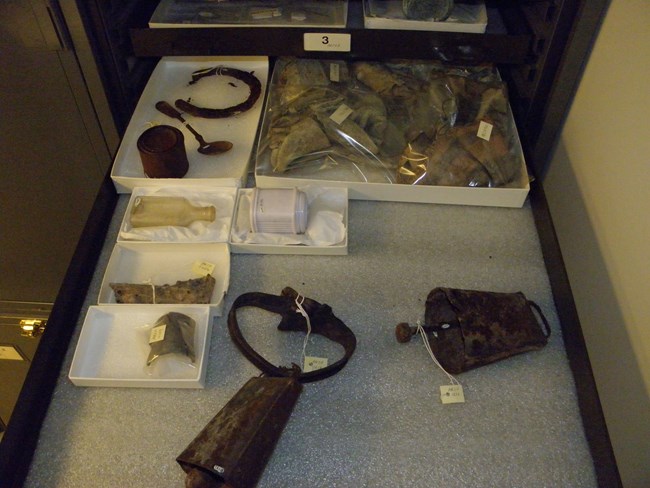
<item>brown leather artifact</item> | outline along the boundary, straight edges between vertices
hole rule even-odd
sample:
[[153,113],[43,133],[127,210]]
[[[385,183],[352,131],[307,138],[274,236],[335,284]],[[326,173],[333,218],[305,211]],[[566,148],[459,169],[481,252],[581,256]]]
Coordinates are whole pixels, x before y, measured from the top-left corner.
[[[242,353],[263,372],[263,376],[250,379],[209,423],[178,457],[177,461],[187,474],[185,487],[202,488],[220,487],[225,488],[247,488],[255,486],[265,467],[298,399],[304,383],[320,380],[335,374],[343,368],[356,348],[356,336],[340,319],[335,316],[329,306],[301,296],[291,288],[285,288],[279,296],[255,292],[240,295],[234,302],[228,315],[228,326],[231,337]],[[253,349],[243,336],[237,321],[237,310],[243,307],[256,307],[281,315],[278,331],[308,332],[321,335],[342,345],[345,352],[342,358],[323,368],[303,373],[299,366],[283,367],[273,365]]]
[[209,108],[199,107],[191,103],[190,100],[176,99],[175,106],[182,111],[186,112],[198,117],[208,118],[212,119],[217,118],[224,118],[236,115],[245,112],[254,106],[261,94],[261,82],[254,74],[233,68],[219,66],[213,68],[198,70],[192,74],[192,80],[189,84],[194,84],[203,78],[209,76],[228,76],[243,82],[249,87],[249,95],[246,100],[230,107],[224,108]]
[[[523,293],[504,293],[446,288],[435,288],[428,295],[425,307],[425,322],[424,329],[433,354],[448,373],[456,374],[518,354],[543,348],[546,344],[551,333],[550,327],[539,306],[525,297]],[[417,329],[402,323],[397,326],[395,333],[398,342],[408,342]],[[535,311],[544,325],[544,331],[536,318]]]

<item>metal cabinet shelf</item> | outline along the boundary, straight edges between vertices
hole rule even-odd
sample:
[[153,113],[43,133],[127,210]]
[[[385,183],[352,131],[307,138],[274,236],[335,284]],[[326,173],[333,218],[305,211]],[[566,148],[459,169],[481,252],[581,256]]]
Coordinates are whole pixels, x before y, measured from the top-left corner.
[[332,56],[331,53],[322,54],[304,51],[303,34],[307,32],[348,33],[352,39],[352,50],[347,53],[335,53],[338,58],[386,59],[391,58],[418,59],[437,59],[448,62],[467,63],[488,62],[510,64],[519,64],[530,61],[532,33],[527,26],[524,18],[515,14],[519,9],[509,8],[488,8],[488,26],[486,34],[473,34],[446,32],[365,29],[363,25],[362,2],[358,0],[350,0],[347,25],[345,29],[331,28],[226,27],[220,28],[149,28],[142,26],[131,28],[131,37],[135,54],[142,57],[176,55],[257,55],[280,56]]

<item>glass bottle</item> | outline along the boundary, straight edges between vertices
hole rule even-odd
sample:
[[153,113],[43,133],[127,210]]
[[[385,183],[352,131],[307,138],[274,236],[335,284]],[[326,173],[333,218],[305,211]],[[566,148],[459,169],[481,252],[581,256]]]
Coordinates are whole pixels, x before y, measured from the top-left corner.
[[182,226],[186,227],[197,221],[206,221],[211,222],[215,220],[216,216],[216,210],[214,206],[196,206],[190,203],[186,198],[182,197],[150,196],[141,196],[136,198],[131,211],[130,220],[132,227],[137,228],[142,227],[165,226]]

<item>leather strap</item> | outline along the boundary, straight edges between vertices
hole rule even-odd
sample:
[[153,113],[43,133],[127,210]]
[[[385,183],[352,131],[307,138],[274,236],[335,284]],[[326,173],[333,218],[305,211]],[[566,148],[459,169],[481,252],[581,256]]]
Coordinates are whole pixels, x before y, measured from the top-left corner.
[[545,334],[546,338],[549,338],[551,334],[551,330],[550,326],[539,305],[534,302],[530,300],[527,300],[528,304],[535,310],[541,319],[545,327]]
[[225,108],[205,108],[194,105],[189,100],[177,99],[174,105],[180,110],[186,112],[198,117],[213,119],[230,117],[246,111],[253,107],[261,94],[262,88],[260,80],[251,72],[244,71],[233,68],[219,66],[213,68],[198,70],[192,74],[192,81],[188,83],[191,85],[196,83],[201,79],[208,76],[228,76],[239,80],[245,83],[249,88],[250,92],[248,98],[244,101],[236,105]]
[[253,349],[245,339],[238,325],[236,314],[239,308],[250,306],[259,308],[282,315],[282,319],[278,326],[279,331],[298,331],[307,332],[307,321],[298,311],[296,300],[300,295],[294,290],[287,286],[279,296],[258,292],[245,293],[236,298],[230,310],[228,317],[228,329],[231,337],[241,352],[257,367],[269,376],[276,377],[293,377],[303,383],[320,380],[333,375],[342,369],[352,355],[356,347],[356,338],[353,332],[339,319],[334,315],[330,306],[305,297],[301,305],[309,316],[311,327],[311,333],[321,335],[342,345],[345,351],[344,357],[324,368],[308,372],[302,372],[299,366],[295,364],[290,368],[273,365]]

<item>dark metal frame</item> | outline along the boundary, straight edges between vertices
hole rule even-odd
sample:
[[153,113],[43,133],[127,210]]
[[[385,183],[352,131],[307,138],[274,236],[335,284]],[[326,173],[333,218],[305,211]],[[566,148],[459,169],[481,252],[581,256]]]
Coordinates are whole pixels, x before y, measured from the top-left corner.
[[113,183],[107,175],[99,191],[51,312],[46,330],[41,339],[15,407],[0,444],[0,488],[22,486],[28,471],[38,439],[40,430],[46,415],[72,335],[75,329],[82,305],[104,242],[107,230],[113,214],[117,199]]

